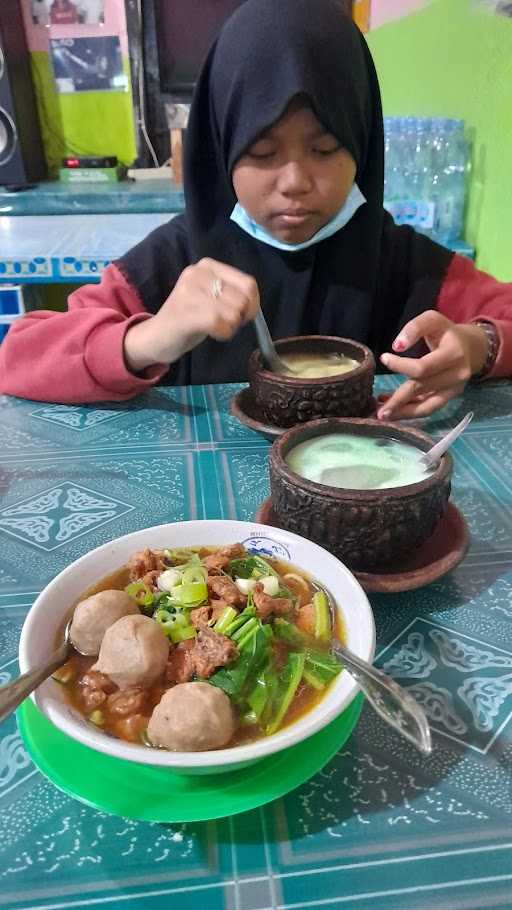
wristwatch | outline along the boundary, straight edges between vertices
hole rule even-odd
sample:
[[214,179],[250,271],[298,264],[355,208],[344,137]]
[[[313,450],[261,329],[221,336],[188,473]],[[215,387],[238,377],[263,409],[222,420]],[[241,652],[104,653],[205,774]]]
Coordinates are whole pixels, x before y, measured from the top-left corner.
[[499,349],[500,343],[499,335],[498,331],[493,323],[483,320],[477,320],[472,324],[480,326],[484,330],[487,340],[487,355],[484,363],[480,371],[472,376],[472,381],[478,381],[484,379],[491,371],[495,363]]

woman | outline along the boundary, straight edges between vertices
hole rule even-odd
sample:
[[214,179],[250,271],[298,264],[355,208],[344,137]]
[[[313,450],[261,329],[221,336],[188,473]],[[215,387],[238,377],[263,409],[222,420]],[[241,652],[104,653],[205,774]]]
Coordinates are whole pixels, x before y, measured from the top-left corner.
[[[383,208],[383,125],[378,84],[370,54],[362,36],[333,0],[247,0],[227,22],[210,51],[197,84],[190,115],[185,153],[185,213],[157,230],[104,272],[100,286],[82,288],[70,296],[68,314],[36,312],[16,323],[0,350],[0,389],[6,393],[50,401],[73,402],[125,399],[158,382],[182,384],[244,380],[248,357],[255,344],[252,321],[260,302],[274,337],[314,333],[347,336],[368,344],[386,368],[406,373],[410,377],[379,410],[382,417],[410,417],[430,413],[460,392],[471,376],[512,374],[512,291],[408,227],[397,227]],[[421,357],[399,357],[401,353],[424,341],[431,352]]]

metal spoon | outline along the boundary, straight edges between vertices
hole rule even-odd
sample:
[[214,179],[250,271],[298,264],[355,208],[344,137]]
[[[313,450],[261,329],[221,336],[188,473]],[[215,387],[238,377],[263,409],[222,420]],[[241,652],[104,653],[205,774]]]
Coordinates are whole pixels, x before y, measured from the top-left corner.
[[277,353],[261,308],[258,311],[254,321],[259,348],[267,364],[273,372],[281,373],[291,375],[295,375],[293,371],[283,362]]
[[[432,748],[430,728],[424,710],[410,694],[390,677],[374,666],[361,659],[334,638],[331,648],[344,667],[357,682],[373,709],[392,727],[408,740],[425,755],[431,754]],[[332,613],[335,610],[331,595],[327,593]]]
[[420,461],[426,467],[431,467],[437,464],[440,459],[450,446],[468,425],[473,417],[473,412],[468,412],[462,420],[438,442],[428,451],[421,456]]
[[432,752],[431,736],[428,720],[422,708],[410,694],[390,677],[358,657],[336,641],[333,645],[333,650],[345,668],[357,682],[373,709],[392,727],[408,740],[426,756]]
[[59,647],[54,651],[43,665],[24,674],[15,680],[0,687],[0,723],[8,717],[28,696],[58,668],[64,664],[73,651],[79,652],[72,642],[70,636],[71,619],[66,626],[63,641]]

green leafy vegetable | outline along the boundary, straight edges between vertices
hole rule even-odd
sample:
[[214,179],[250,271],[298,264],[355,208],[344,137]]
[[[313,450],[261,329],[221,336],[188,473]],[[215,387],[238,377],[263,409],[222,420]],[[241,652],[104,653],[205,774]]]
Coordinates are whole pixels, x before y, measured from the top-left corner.
[[230,636],[233,641],[237,642],[242,640],[252,629],[256,630],[259,628],[260,624],[259,620],[253,616],[245,622],[237,629]]
[[278,684],[278,675],[272,660],[267,667],[257,675],[254,686],[248,695],[247,700],[249,706],[256,716],[260,723],[269,704],[272,704],[273,700]]
[[341,671],[342,667],[335,657],[327,653],[320,653],[315,651],[307,650],[305,656],[305,663],[303,675],[306,682],[318,690],[325,688]]
[[269,638],[261,625],[244,645],[243,649],[239,648],[239,655],[236,661],[230,665],[219,670],[208,679],[210,683],[220,688],[238,704],[244,704],[246,693],[253,687],[253,681],[260,669],[269,659]]
[[229,637],[232,637],[234,633],[250,619],[256,615],[254,606],[250,605],[245,608],[232,622],[228,624],[223,633]]
[[315,613],[315,638],[321,641],[329,642],[331,635],[331,628],[329,606],[326,594],[323,590],[319,590],[314,595],[312,601]]
[[279,674],[276,688],[272,698],[270,716],[267,720],[265,731],[266,735],[270,735],[277,731],[281,725],[288,710],[302,678],[305,664],[305,653],[290,652],[286,663]]
[[276,617],[273,622],[274,633],[279,638],[291,646],[297,648],[304,649],[314,641],[304,633],[294,624],[281,617]]
[[342,668],[337,659],[326,651],[319,651],[314,648],[315,639],[305,634],[293,624],[281,618],[275,618],[273,625],[276,636],[294,648],[299,648],[305,652],[306,658],[303,676],[306,682],[318,690],[322,689],[338,675]]
[[265,560],[258,556],[249,556],[242,558],[231,560],[228,567],[228,573],[233,578],[252,578],[257,579],[270,575],[280,578],[275,569]]
[[212,628],[220,634],[225,634],[226,630],[238,615],[236,610],[232,607],[227,606],[223,611]]

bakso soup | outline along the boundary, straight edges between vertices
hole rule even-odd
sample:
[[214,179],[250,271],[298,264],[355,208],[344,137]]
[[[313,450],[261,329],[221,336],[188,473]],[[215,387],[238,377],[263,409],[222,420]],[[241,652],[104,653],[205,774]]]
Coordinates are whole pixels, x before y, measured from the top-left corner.
[[86,654],[76,654],[52,677],[64,685],[72,705],[106,734],[126,740],[175,751],[201,751],[239,745],[272,734],[313,708],[321,700],[342,668],[332,653],[333,637],[344,640],[338,612],[332,613],[329,595],[302,570],[282,561],[254,555],[237,544],[224,547],[196,547],[183,550],[146,550],[133,554],[127,564],[89,589],[74,609],[75,644],[86,644]]

